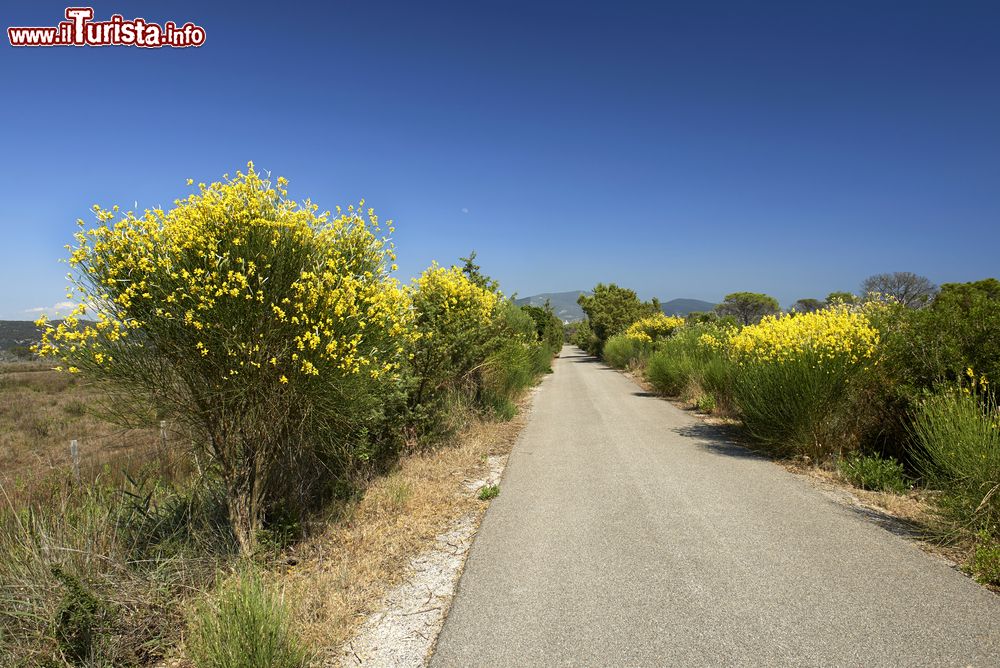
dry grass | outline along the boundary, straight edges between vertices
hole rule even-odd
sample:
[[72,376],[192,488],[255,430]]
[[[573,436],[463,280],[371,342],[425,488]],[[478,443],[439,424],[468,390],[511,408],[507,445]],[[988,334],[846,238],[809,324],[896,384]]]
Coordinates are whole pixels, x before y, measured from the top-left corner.
[[432,547],[437,536],[464,515],[487,506],[463,483],[486,476],[488,455],[508,454],[524,422],[528,397],[521,401],[519,416],[505,423],[475,421],[449,442],[435,449],[404,456],[393,472],[372,482],[359,501],[341,507],[320,533],[298,544],[288,555],[287,562],[276,573],[295,612],[295,620],[303,639],[317,651],[320,662],[332,662],[366,616],[377,610],[384,594],[399,583],[411,558]]
[[119,475],[149,461],[159,446],[158,429],[125,430],[95,415],[95,409],[102,396],[96,389],[82,382],[76,376],[51,370],[48,364],[36,363],[0,364],[0,485],[18,496],[32,497],[34,488],[48,476],[64,478],[71,464],[69,445],[71,439],[78,440],[82,477],[91,479],[107,471],[112,475]]

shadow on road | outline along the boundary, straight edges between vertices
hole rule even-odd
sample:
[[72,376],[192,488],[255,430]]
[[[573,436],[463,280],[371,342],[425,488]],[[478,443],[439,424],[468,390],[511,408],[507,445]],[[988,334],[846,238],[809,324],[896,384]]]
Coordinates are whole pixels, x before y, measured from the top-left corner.
[[736,442],[742,433],[737,426],[715,425],[703,423],[696,423],[673,429],[673,431],[683,436],[691,438],[702,448],[715,454],[744,459],[769,459],[764,455],[756,452],[747,447]]

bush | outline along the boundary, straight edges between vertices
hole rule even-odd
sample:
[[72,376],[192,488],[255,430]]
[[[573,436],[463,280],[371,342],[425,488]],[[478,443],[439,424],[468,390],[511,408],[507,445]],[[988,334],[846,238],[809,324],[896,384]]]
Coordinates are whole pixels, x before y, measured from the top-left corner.
[[647,363],[646,378],[658,391],[671,396],[682,396],[695,399],[707,393],[712,395],[717,407],[724,409],[730,405],[733,365],[724,354],[721,341],[727,339],[728,331],[713,324],[692,324],[677,329],[672,336],[658,342]]
[[52,575],[65,587],[65,592],[56,612],[55,621],[55,633],[60,651],[73,665],[82,665],[92,660],[97,652],[96,644],[103,632],[107,630],[104,618],[108,616],[105,604],[76,577],[64,572],[59,566],[53,566]]
[[717,407],[717,402],[712,394],[704,394],[697,399],[696,406],[698,410],[707,413],[714,413]]
[[533,383],[536,374],[535,367],[536,362],[533,350],[516,338],[508,341],[487,357],[482,366],[482,389],[481,400],[484,406],[492,410],[495,415],[503,419],[511,419],[516,412],[514,401],[519,394]]
[[584,320],[577,326],[570,343],[593,355],[597,355],[600,347],[600,343],[590,326],[589,320]]
[[971,388],[945,390],[924,400],[916,411],[913,420],[914,433],[921,448],[917,456],[918,465],[929,487],[942,491],[942,508],[956,527],[987,531],[992,536],[1000,536],[1000,428],[1000,415],[995,398],[981,391],[976,378]]
[[977,580],[984,584],[1000,585],[1000,542],[993,538],[985,531],[979,531],[970,565],[970,569]]
[[838,460],[838,468],[842,475],[853,485],[859,488],[868,490],[890,492],[898,494],[904,493],[908,488],[902,464],[891,458],[885,459],[873,456],[849,455]]
[[544,307],[526,305],[520,308],[531,317],[535,324],[535,330],[538,342],[548,346],[552,352],[557,352],[562,348],[564,337],[564,327],[562,321],[555,315],[547,302]]
[[161,416],[190,427],[226,484],[230,521],[244,553],[252,552],[263,518],[270,510],[308,507],[356,461],[380,452],[370,437],[379,432],[394,383],[386,383],[400,368],[410,312],[405,295],[388,275],[394,254],[371,208],[363,214],[363,203],[332,219],[310,203],[300,205],[287,198],[284,178],[273,185],[259,176],[250,163],[248,172],[228,181],[204,186],[167,212],[157,209],[140,216],[95,208],[99,226],[79,233],[69,261],[74,272],[71,286],[81,306],[56,327],[47,324],[39,353],[59,357],[70,373],[82,371],[116,391],[114,404],[122,420],[151,419],[146,407],[151,404]]
[[878,341],[878,333],[863,314],[843,306],[835,306],[802,315],[765,316],[759,324],[747,327],[732,336],[727,343],[729,354],[739,365],[733,387],[733,399],[747,429],[770,453],[781,456],[806,455],[818,460],[835,452],[856,447],[858,438],[849,427],[849,417],[844,413],[845,400],[857,379],[872,365]]
[[668,350],[658,350],[649,357],[646,368],[646,378],[657,391],[668,396],[680,396],[689,385],[696,372],[696,363],[691,357],[685,354],[678,354],[674,351]]
[[190,621],[191,632],[188,642],[188,651],[195,666],[199,668],[297,668],[306,665],[309,656],[291,630],[290,615],[277,593],[256,574],[246,573],[236,576],[222,585],[215,595],[202,600],[195,608]]
[[586,314],[590,333],[593,335],[588,342],[588,352],[599,357],[603,356],[603,348],[605,343],[611,336],[622,333],[633,323],[643,318],[655,315],[661,311],[658,302],[641,302],[634,291],[611,284],[607,285],[598,283],[591,294],[582,294],[577,301]]
[[636,341],[649,343],[667,338],[686,322],[684,318],[664,315],[661,311],[649,317],[642,318],[631,324],[625,331],[625,336]]
[[609,365],[615,368],[622,369],[628,368],[642,359],[648,354],[650,347],[648,343],[623,335],[616,335],[609,338],[604,347],[604,361]]

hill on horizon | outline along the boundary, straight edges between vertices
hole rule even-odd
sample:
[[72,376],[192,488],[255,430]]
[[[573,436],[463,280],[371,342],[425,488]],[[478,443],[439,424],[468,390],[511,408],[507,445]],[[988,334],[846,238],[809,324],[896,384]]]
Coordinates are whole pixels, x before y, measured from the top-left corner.
[[[586,316],[577,302],[579,295],[591,293],[582,291],[569,291],[554,293],[544,293],[516,299],[515,304],[523,305],[543,306],[548,301],[556,316],[566,322],[582,321]],[[715,303],[702,300],[685,298],[679,298],[661,303],[661,309],[667,315],[684,316],[692,312],[706,312],[714,309]]]
[[685,316],[693,312],[707,312],[712,311],[717,304],[703,300],[684,298],[677,298],[661,304],[661,309],[666,315]]
[[577,302],[578,297],[583,294],[590,294],[583,291],[567,291],[569,292],[546,293],[515,299],[517,306],[529,305],[542,307],[548,301],[555,315],[565,322],[581,321],[586,316]]

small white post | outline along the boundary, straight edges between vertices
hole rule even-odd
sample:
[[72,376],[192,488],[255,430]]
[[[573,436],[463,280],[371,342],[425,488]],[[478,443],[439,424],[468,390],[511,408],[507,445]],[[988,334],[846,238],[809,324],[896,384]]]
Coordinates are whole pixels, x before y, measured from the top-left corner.
[[70,441],[70,451],[73,469],[73,473],[75,481],[79,486],[80,483],[80,470],[79,466],[80,462],[79,453],[78,442],[75,438]]
[[167,445],[167,424],[166,420],[161,420],[159,424],[160,432],[159,431],[160,439],[160,447],[161,455],[164,455],[166,453]]

